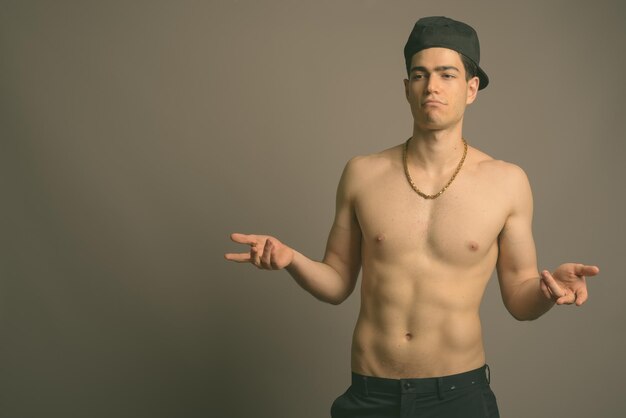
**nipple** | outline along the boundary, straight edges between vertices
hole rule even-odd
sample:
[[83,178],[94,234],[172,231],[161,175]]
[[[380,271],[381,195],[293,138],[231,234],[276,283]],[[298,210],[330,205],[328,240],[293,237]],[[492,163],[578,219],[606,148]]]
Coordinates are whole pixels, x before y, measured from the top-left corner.
[[468,243],[468,247],[470,250],[475,252],[476,251],[479,249],[479,244],[477,242],[473,241],[469,241]]
[[381,233],[376,236],[376,240],[379,244],[380,243],[385,240],[385,235]]

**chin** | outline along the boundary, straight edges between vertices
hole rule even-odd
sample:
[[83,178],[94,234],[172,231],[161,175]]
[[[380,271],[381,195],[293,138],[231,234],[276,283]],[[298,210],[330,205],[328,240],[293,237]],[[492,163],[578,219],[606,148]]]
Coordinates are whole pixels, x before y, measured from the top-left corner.
[[428,121],[423,121],[416,123],[417,127],[424,130],[440,130],[444,129],[448,126],[440,121],[436,121],[430,120]]

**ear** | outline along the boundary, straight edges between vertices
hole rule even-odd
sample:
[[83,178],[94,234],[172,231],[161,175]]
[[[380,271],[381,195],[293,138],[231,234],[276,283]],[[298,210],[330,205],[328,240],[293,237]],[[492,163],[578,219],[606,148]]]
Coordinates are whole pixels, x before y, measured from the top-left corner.
[[407,79],[402,80],[404,81],[405,96],[408,101],[409,98],[409,80]]
[[474,102],[476,98],[478,92],[479,82],[479,78],[475,76],[475,77],[471,78],[467,83],[467,99],[466,104],[470,104]]

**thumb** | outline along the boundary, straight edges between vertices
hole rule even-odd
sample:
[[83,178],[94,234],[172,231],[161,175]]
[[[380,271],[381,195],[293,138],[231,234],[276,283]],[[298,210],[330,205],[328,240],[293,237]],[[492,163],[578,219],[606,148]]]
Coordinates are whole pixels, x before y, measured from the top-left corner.
[[598,274],[600,269],[596,266],[592,266],[580,264],[577,264],[575,268],[575,274],[579,276],[594,276]]

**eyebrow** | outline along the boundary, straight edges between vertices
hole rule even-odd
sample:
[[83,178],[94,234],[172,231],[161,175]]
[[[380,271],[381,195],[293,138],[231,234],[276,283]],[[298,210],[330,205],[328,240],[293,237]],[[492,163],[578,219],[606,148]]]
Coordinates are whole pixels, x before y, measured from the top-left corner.
[[[458,72],[460,72],[458,68],[454,66],[439,66],[434,68],[435,73],[436,72],[441,72],[450,70],[454,70]],[[429,71],[425,68],[427,67],[419,66],[414,66],[416,67],[412,67],[410,71],[411,73],[416,71],[427,72]]]

